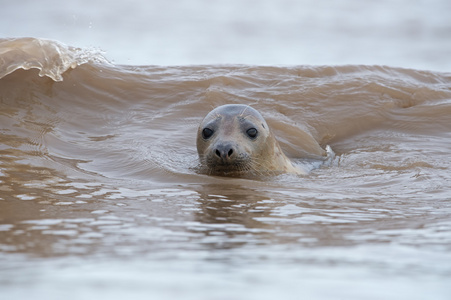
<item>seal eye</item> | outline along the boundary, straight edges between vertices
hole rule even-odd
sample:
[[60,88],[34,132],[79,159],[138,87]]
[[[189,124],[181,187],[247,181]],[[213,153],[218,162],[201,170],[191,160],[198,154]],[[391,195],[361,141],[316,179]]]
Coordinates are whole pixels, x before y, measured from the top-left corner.
[[254,138],[256,138],[258,133],[257,129],[253,128],[251,128],[246,131],[246,132],[249,137],[253,139]]
[[213,135],[214,131],[212,129],[208,128],[204,128],[202,132],[202,136],[204,139],[208,139]]

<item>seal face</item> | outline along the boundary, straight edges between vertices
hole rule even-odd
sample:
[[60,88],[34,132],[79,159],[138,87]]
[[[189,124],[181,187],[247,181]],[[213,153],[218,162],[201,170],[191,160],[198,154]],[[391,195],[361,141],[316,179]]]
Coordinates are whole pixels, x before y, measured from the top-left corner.
[[292,173],[303,174],[300,170],[295,167],[282,151],[278,143],[275,139],[266,122],[258,111],[246,105],[236,105],[230,104],[218,107],[211,111],[204,119],[199,126],[197,136],[197,148],[202,171],[210,175],[231,176],[237,177],[267,175],[285,173]]

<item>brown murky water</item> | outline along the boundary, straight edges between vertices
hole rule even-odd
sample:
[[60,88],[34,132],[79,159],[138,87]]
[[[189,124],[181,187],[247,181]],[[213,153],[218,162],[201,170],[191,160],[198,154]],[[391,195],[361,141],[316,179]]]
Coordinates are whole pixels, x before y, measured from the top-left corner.
[[[310,297],[317,299],[341,298],[346,299],[446,299],[450,298],[451,260],[451,74],[375,66],[311,67],[196,66],[182,67],[126,66],[112,65],[96,54],[41,39],[0,40],[0,286],[5,299],[22,299],[31,295],[37,299],[90,299],[101,296],[115,300],[129,295],[136,299],[262,299]],[[261,112],[275,132],[285,152],[298,164],[311,169],[307,176],[286,175],[252,180],[214,177],[196,173],[197,159],[195,140],[197,125],[211,108],[227,103],[250,104]],[[325,164],[317,156],[329,144],[337,156]]]

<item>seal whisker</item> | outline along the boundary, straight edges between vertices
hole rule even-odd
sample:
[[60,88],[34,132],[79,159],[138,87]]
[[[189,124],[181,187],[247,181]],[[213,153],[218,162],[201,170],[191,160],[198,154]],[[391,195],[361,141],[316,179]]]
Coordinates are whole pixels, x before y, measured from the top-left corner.
[[246,105],[242,111],[239,115],[241,117],[243,117],[244,114],[248,108],[252,108],[251,107],[250,105]]

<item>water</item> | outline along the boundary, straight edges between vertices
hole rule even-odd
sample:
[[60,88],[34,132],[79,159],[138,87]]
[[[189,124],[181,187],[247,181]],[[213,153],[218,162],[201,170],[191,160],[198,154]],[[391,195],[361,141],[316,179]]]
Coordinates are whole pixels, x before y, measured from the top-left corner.
[[446,0],[389,0],[357,2],[352,0],[335,1],[331,0],[310,1],[306,0],[234,0],[225,2],[214,0],[179,0],[175,1],[147,0],[120,1],[100,0],[95,1],[78,0],[65,3],[55,0],[23,0],[19,3],[9,1],[4,3],[0,12],[0,37],[36,37],[54,39],[73,46],[99,48],[106,52],[107,57],[118,64],[139,65],[233,64],[280,65],[329,65],[358,64],[379,65],[440,71],[449,71],[451,67],[450,53],[451,49],[451,2]]
[[[410,67],[352,65],[334,66],[339,61],[324,61],[323,66],[297,65],[290,57],[290,66],[275,66],[278,62],[266,59],[267,66],[254,66],[250,55],[245,65],[219,65],[216,56],[208,56],[215,64],[199,66],[152,66],[148,59],[142,67],[132,63],[121,65],[111,63],[96,49],[77,48],[91,41],[71,42],[77,36],[58,37],[68,26],[53,28],[53,37],[65,43],[36,38],[0,40],[0,293],[1,299],[91,299],[95,297],[110,299],[271,299],[449,299],[451,295],[451,205],[450,198],[451,76],[448,72],[416,70],[420,64],[431,70],[448,70],[449,55],[429,55],[427,60],[404,56],[399,65]],[[296,164],[314,167],[307,176],[285,175],[268,178],[243,179],[208,176],[197,173],[196,130],[201,120],[212,108],[227,103],[249,104],[261,112],[276,135],[283,149]],[[426,31],[446,33],[447,23],[437,13],[437,18],[417,17],[427,23]],[[317,157],[328,144],[336,154],[333,160],[319,167]],[[45,24],[29,30],[31,36],[42,36],[36,30],[52,27],[53,18],[41,18]],[[424,45],[445,53],[449,38]],[[390,25],[410,17],[410,11],[388,19]],[[54,16],[63,11],[40,8],[37,18],[46,13]],[[448,4],[439,1],[424,11],[428,13]],[[184,53],[174,63],[195,63]],[[77,22],[69,28],[82,33],[84,23]],[[21,23],[7,31],[22,30],[27,26]],[[257,62],[269,52],[263,49],[256,57]],[[159,62],[175,58],[169,51]],[[269,13],[271,9],[263,5],[259,10]],[[424,4],[419,2],[412,6],[413,11]],[[121,39],[134,38],[120,32]],[[366,58],[352,50],[358,60]],[[20,9],[9,4],[7,10]],[[114,53],[107,49],[107,59]]]
[[[32,39],[2,41],[4,62],[0,89],[2,130],[1,141],[1,292],[8,298],[24,298],[30,295],[47,299],[90,298],[94,295],[105,295],[113,299],[129,295],[139,298],[238,299],[272,299],[276,294],[296,298],[300,293],[316,298],[327,298],[334,294],[344,298],[424,298],[445,299],[449,297],[451,229],[449,200],[450,166],[449,153],[451,94],[449,74],[382,67],[349,66],[345,67],[257,67],[241,66],[141,67],[111,65],[97,54],[48,41]],[[309,163],[328,144],[337,154],[333,161],[305,176],[286,175],[252,180],[215,177],[198,174],[195,135],[198,124],[211,108],[224,103],[248,103],[263,113],[287,154],[300,164]]]

